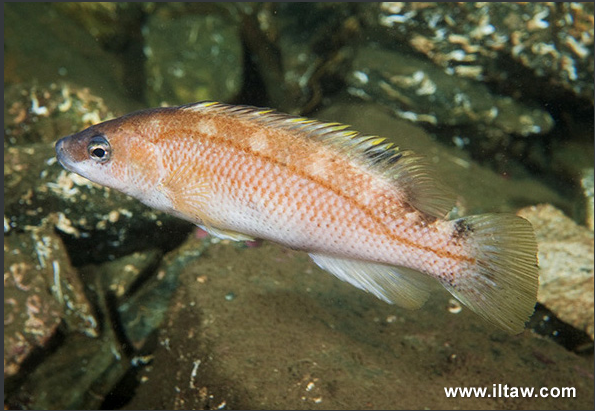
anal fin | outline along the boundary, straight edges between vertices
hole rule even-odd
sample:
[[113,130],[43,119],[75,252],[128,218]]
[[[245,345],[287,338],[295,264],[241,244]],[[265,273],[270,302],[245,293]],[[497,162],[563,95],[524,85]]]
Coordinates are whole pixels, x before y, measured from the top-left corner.
[[318,254],[309,254],[315,263],[323,269],[331,273],[340,279],[374,295],[378,298],[390,303],[409,309],[416,309],[421,307],[429,297],[432,282],[432,278],[414,270],[403,267],[396,267],[383,264],[342,258]]
[[244,234],[235,231],[219,229],[211,226],[199,225],[199,227],[206,231],[211,235],[221,239],[236,241],[254,241],[254,238]]

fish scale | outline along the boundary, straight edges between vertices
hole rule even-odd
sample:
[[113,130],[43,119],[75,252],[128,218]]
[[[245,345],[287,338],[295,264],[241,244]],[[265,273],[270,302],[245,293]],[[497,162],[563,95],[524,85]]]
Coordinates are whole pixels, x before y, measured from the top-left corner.
[[263,238],[292,248],[306,251],[321,268],[385,301],[409,308],[418,308],[429,298],[431,282],[436,280],[462,302],[491,323],[510,332],[520,332],[533,310],[538,286],[536,247],[532,226],[525,220],[513,215],[486,214],[450,221],[443,218],[452,207],[452,196],[430,176],[422,158],[379,137],[362,135],[338,123],[328,123],[282,114],[268,109],[203,102],[185,106],[144,110],[96,125],[56,142],[57,158],[64,167],[94,181],[130,194],[146,204],[197,224],[216,236],[236,240]]

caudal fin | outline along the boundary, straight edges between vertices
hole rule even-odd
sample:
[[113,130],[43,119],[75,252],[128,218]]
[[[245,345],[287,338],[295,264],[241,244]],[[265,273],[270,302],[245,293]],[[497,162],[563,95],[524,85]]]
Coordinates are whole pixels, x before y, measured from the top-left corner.
[[532,225],[526,220],[518,216],[505,214],[486,214],[461,218],[455,221],[455,225],[460,228],[461,234],[466,237],[475,263],[470,263],[457,274],[453,283],[442,281],[444,287],[469,308],[493,324],[511,333],[518,333],[522,331],[526,322],[534,311],[538,287],[537,246]]

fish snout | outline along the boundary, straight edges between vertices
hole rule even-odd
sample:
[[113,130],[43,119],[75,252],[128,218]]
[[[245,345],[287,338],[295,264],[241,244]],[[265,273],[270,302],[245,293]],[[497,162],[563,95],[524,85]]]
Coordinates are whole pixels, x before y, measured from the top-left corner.
[[72,136],[67,136],[57,141],[55,145],[56,157],[58,161],[62,166],[68,170],[73,171],[73,168],[76,163],[77,152],[79,151],[78,142],[72,139]]
[[66,137],[57,141],[55,145],[56,155],[58,162],[64,166],[64,162],[66,154],[64,153],[66,152],[65,147],[65,143]]

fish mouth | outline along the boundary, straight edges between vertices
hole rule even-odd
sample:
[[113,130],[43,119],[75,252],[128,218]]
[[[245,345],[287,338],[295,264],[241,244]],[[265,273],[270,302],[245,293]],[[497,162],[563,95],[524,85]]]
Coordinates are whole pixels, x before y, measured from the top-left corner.
[[57,141],[55,145],[56,155],[58,162],[65,168],[72,171],[72,161],[66,146],[69,138],[65,137]]

